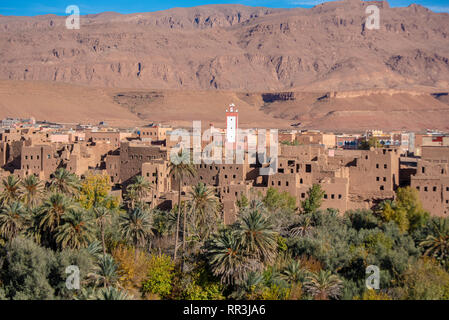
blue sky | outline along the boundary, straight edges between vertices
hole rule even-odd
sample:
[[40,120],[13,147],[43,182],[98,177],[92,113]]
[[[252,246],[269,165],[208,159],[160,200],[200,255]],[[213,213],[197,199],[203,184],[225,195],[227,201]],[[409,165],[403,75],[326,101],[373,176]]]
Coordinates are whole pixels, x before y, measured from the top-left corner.
[[[40,0],[36,1],[24,0],[0,0],[0,15],[11,15],[30,16],[46,14],[50,14],[65,15],[65,9],[68,5],[75,4],[80,8],[81,14],[92,14],[107,11],[112,11],[119,12],[124,14],[129,13],[154,11],[167,9],[175,7],[189,7],[208,4],[226,4],[237,3],[250,6],[262,6],[278,8],[305,7],[310,7],[319,3],[325,2],[327,0],[223,0],[219,1],[209,0],[167,0],[163,1],[145,0],[99,0],[95,1],[79,0]],[[420,4],[427,7],[436,12],[449,12],[449,0],[389,0],[390,6],[407,6],[413,3]]]

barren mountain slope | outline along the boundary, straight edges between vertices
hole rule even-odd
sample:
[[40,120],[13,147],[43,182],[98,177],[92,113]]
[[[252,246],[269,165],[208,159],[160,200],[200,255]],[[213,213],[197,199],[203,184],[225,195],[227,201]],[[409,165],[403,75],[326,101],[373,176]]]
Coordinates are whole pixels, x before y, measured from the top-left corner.
[[5,80],[0,82],[0,118],[11,116],[26,117],[34,116],[36,119],[72,123],[78,122],[95,124],[103,120],[114,126],[131,127],[155,122],[187,127],[192,127],[192,121],[201,120],[203,127],[212,123],[218,127],[225,128],[225,109],[231,101],[239,107],[239,127],[248,128],[292,128],[291,125],[300,123],[299,128],[319,129],[334,131],[353,131],[369,129],[402,129],[413,130],[434,129],[449,130],[449,103],[447,92],[432,93],[424,91],[374,90],[343,92],[313,92],[295,91],[250,93],[215,90],[200,91],[127,89],[107,88],[103,89],[77,85],[36,81],[17,81]]
[[412,88],[423,86],[445,89],[449,88],[449,14],[438,14],[416,5],[405,8],[390,8],[387,2],[375,2],[380,8],[381,30],[367,30],[364,25],[366,17],[365,8],[372,2],[352,1],[323,3],[311,9],[276,9],[248,7],[237,5],[216,5],[191,8],[180,8],[150,13],[124,15],[113,13],[81,16],[81,30],[66,30],[65,18],[52,15],[33,17],[0,17],[0,79],[57,81],[86,84],[102,87],[164,89],[263,91],[306,90],[311,91],[347,90],[379,88]]

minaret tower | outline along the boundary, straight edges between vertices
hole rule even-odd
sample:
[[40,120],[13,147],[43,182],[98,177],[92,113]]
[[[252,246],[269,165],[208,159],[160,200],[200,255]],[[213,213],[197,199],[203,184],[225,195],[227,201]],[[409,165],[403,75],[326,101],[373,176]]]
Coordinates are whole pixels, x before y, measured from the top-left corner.
[[238,109],[236,109],[234,104],[232,102],[229,106],[229,109],[226,109],[226,144],[230,146],[231,146],[234,150],[236,145],[237,139],[238,117]]

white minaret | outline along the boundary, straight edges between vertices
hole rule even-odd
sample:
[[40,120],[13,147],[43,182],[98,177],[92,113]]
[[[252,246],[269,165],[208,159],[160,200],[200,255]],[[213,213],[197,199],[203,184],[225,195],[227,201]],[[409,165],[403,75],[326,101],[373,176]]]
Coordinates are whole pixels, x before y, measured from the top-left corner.
[[226,143],[231,143],[235,145],[237,138],[238,116],[238,111],[233,103],[229,104],[229,109],[230,110],[226,109]]

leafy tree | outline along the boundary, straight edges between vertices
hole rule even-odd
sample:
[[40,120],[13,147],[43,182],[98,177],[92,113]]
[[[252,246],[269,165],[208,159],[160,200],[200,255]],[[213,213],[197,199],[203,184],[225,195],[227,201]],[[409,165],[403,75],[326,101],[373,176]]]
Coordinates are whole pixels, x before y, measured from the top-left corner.
[[367,289],[361,298],[357,297],[353,298],[356,300],[392,300],[392,298],[386,293],[381,291],[377,291],[373,289]]
[[18,237],[9,242],[5,247],[0,249],[0,261],[3,261],[0,267],[0,277],[5,295],[7,299],[20,300],[43,300],[54,299],[54,289],[49,282],[48,278],[51,270],[51,265],[54,259],[52,252],[39,246],[31,240],[25,239]]
[[76,290],[71,290],[66,287],[66,280],[69,274],[65,272],[66,268],[71,265],[75,265],[79,268],[80,284],[81,289],[88,287],[89,283],[88,275],[92,272],[95,265],[95,257],[85,249],[80,250],[64,249],[65,250],[58,251],[54,253],[55,258],[52,262],[48,277],[50,285],[54,288],[54,296],[61,299],[74,299],[79,292]]
[[395,202],[390,202],[392,203],[385,203],[384,206],[382,213],[382,216],[385,221],[388,222],[392,221],[396,223],[401,231],[405,232],[408,230],[410,225],[409,221],[407,217],[407,212],[404,208],[400,207],[397,206]]
[[276,189],[270,186],[267,191],[266,196],[262,199],[263,203],[267,208],[270,212],[274,212],[280,210],[294,211],[296,208],[296,202],[295,198],[286,191],[280,192]]
[[[99,206],[106,201],[111,190],[111,186],[110,177],[106,174],[88,174],[86,178],[82,180],[80,189],[79,200],[82,206],[86,209],[91,209],[92,207]],[[110,198],[108,200],[114,203],[114,199]],[[113,204],[113,206],[116,207],[118,203]]]
[[443,269],[433,259],[423,258],[425,259],[420,259],[410,265],[408,269],[401,275],[399,283],[401,285],[393,291],[396,296],[401,299],[414,300],[449,300],[449,274]]
[[375,137],[371,137],[367,140],[362,140],[359,146],[359,149],[362,150],[370,150],[371,147],[376,148],[382,148],[383,146]]
[[174,276],[174,263],[170,257],[166,255],[153,255],[150,259],[146,278],[142,284],[142,292],[144,295],[149,293],[158,295],[163,298],[168,296],[171,293]]
[[249,207],[249,201],[247,197],[243,194],[236,202],[237,207],[241,210],[245,208]]
[[307,192],[307,198],[303,201],[301,203],[302,209],[304,213],[313,213],[317,211],[320,207],[325,193],[321,188],[322,187],[318,184],[313,184],[313,185]]
[[380,206],[380,211],[382,216],[385,221],[393,221],[397,223],[401,231],[405,232],[408,231],[412,232],[416,229],[421,227],[425,224],[429,217],[429,213],[425,211],[422,207],[417,190],[408,187],[400,188],[396,191],[396,201],[384,201]]
[[140,289],[141,285],[143,281],[147,275],[149,262],[149,258],[147,254],[142,251],[136,252],[136,248],[128,247],[121,245],[112,250],[112,255],[117,263],[118,267],[119,281],[121,286],[129,290],[133,290]]

